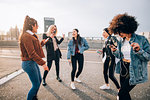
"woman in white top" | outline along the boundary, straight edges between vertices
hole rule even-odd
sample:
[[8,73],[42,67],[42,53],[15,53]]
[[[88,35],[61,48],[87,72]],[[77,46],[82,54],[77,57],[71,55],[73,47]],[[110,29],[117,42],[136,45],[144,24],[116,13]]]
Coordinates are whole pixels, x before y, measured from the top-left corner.
[[116,57],[120,59],[116,67],[116,73],[120,74],[120,80],[121,88],[118,94],[118,97],[116,97],[120,100],[131,100],[130,94],[129,93],[137,84],[146,82],[148,79],[147,64],[150,59],[150,46],[148,40],[143,36],[135,34],[135,30],[136,31],[138,26],[138,22],[136,21],[134,16],[129,16],[129,15],[125,13],[126,14],[119,14],[113,18],[111,22],[110,23],[109,30],[110,32],[115,34],[119,34],[120,37],[124,39],[118,43],[118,48],[116,48],[113,46],[111,46],[111,49]]

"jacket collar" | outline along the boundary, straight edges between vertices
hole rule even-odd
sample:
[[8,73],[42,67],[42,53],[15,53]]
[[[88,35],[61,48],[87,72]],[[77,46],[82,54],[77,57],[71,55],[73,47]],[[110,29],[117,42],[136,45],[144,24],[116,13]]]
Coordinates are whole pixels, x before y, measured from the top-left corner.
[[136,34],[134,33],[132,33],[131,38],[129,42],[132,43],[133,43],[133,42],[135,39],[136,38]]
[[26,32],[32,35],[34,35],[34,33],[32,31],[28,30]]
[[31,31],[29,30],[26,31],[26,32],[38,39],[38,36]]

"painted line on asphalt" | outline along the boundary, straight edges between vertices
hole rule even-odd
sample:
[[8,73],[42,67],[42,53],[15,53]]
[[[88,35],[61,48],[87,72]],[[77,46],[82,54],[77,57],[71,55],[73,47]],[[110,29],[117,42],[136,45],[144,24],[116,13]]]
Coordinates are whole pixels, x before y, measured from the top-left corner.
[[0,79],[0,85],[1,85],[12,79],[17,76],[24,72],[23,69],[21,69],[11,74],[4,77]]
[[[21,69],[15,72],[0,79],[0,85],[1,85],[12,79],[17,76],[24,72],[23,69]],[[9,58],[20,58],[22,57],[14,56],[0,56],[0,57]],[[103,62],[90,61],[86,61],[84,62],[90,63],[94,63],[99,64]],[[60,61],[67,62],[69,61],[67,59],[63,59]]]
[[[5,56],[1,55],[0,57],[5,58],[17,58],[21,59],[21,57],[17,56]],[[100,61],[102,62],[90,61],[86,61],[84,62],[91,63],[95,63],[99,64],[100,62],[100,64],[104,62]],[[61,59],[61,61],[68,62],[68,60],[66,59]],[[46,58],[43,59],[46,60]],[[150,66],[149,64],[148,66]]]
[[[0,79],[0,85],[1,85],[12,79],[17,76],[24,72],[23,69],[21,69],[17,71],[4,77]],[[22,57],[14,56],[3,56],[1,55],[0,57],[3,58],[16,58],[14,59],[18,58],[16,59],[20,58],[19,59]],[[103,62],[88,61],[84,61],[87,63],[97,63],[98,64]],[[68,62],[68,60],[66,59],[61,59],[62,62]],[[46,58],[43,59],[46,60]]]
[[19,58],[20,59],[22,57],[14,56],[7,56],[1,55],[0,57],[3,58]]
[[[0,56],[2,58],[19,58],[20,59],[22,57],[14,56],[2,56],[4,55]],[[98,64],[103,62],[90,61],[85,61],[83,62],[90,63],[95,63]],[[61,59],[61,61],[68,62],[68,60],[66,59]],[[46,58],[43,59],[46,60]]]
[[[83,62],[90,63],[95,63],[98,64],[103,62],[90,61],[85,61]],[[67,59],[63,59],[60,61],[68,62],[68,60]]]

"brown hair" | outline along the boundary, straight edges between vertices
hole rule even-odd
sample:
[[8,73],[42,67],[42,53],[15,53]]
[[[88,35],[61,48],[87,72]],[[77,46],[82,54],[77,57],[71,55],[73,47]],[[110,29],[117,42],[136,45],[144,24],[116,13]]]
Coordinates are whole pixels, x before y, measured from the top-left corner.
[[75,30],[77,33],[77,44],[76,43],[74,36],[73,39],[73,45],[76,44],[77,46],[79,42],[80,47],[81,45],[81,41],[82,39],[78,33],[79,33],[79,30],[75,28],[76,29],[72,29]]
[[138,23],[136,20],[137,19],[133,16],[130,16],[126,13],[122,14],[119,14],[114,17],[110,23],[109,28],[108,29],[110,33],[118,34],[123,33],[129,34],[130,32],[131,34],[134,33],[136,31],[139,24]]
[[28,30],[32,31],[33,30],[32,26],[35,26],[35,23],[37,26],[37,21],[33,18],[31,18],[27,15],[25,18],[23,26],[23,30],[20,35],[19,38],[19,42],[20,42],[22,34],[23,34]]

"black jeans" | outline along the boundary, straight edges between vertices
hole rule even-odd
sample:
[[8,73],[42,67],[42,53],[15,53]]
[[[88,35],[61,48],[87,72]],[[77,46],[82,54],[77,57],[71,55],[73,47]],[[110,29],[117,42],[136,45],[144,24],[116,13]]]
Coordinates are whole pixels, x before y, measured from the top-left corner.
[[[71,79],[73,82],[74,80],[75,74],[76,74],[76,78],[78,78],[82,71],[83,70],[84,58],[83,54],[82,54],[76,53],[78,54],[74,54],[76,55],[71,57],[72,65]],[[78,65],[78,70],[77,75],[76,73],[77,65],[77,61],[78,63],[79,67]]]
[[118,90],[120,88],[119,84],[117,80],[114,75],[115,67],[116,66],[115,61],[115,57],[114,57],[110,59],[110,57],[107,57],[104,64],[104,70],[103,71],[105,82],[107,85],[109,83],[108,78],[108,69],[109,71],[109,77],[113,82],[117,88]]
[[[59,57],[55,58],[54,62],[55,61],[56,70],[56,74],[58,78],[59,76],[59,58],[57,58]],[[54,60],[51,60],[47,62],[47,66],[48,66],[50,72],[50,70],[52,65],[52,61]],[[47,69],[46,71],[44,71],[43,79],[44,81],[48,73]]]
[[130,85],[129,82],[130,77],[129,74],[129,67],[130,63],[123,62],[121,63],[121,67],[120,80],[121,88],[118,94],[119,98],[119,100],[131,100],[131,98],[129,92],[137,85]]

